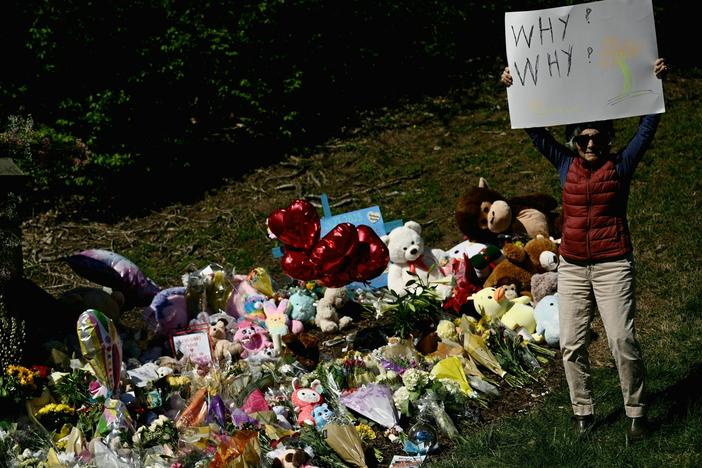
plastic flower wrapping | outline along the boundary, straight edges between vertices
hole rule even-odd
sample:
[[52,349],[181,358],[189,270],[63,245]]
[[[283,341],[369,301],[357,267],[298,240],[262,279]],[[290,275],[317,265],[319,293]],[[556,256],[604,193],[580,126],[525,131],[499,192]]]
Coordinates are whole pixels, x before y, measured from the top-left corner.
[[[348,303],[337,308],[338,315],[357,313],[352,322],[357,328],[323,334],[314,323],[315,306],[326,288],[368,279],[387,265],[387,251],[367,229],[343,224],[322,236],[314,207],[300,200],[268,217],[268,228],[285,249],[282,268],[291,278],[278,282],[264,269],[256,266],[243,276],[214,262],[182,276],[182,284],[159,289],[131,262],[107,251],[87,250],[70,258],[74,269],[89,278],[121,288],[142,311],[147,325],[140,331],[127,330],[98,310],[87,309],[76,320],[78,348],[73,358],[50,363],[12,363],[0,371],[0,458],[12,465],[145,467],[223,466],[253,467],[294,460],[312,466],[375,466],[386,462],[388,442],[397,455],[429,456],[465,433],[464,423],[479,423],[481,409],[499,402],[502,385],[519,386],[540,382],[542,366],[556,353],[526,340],[517,331],[467,315],[457,316],[459,295],[443,302],[431,287],[420,285],[404,297],[368,286],[351,291]],[[206,334],[200,353],[212,352],[210,360],[172,354],[171,339],[196,329]],[[229,351],[215,356],[214,349],[221,340]],[[304,329],[295,329],[293,316],[305,321]],[[35,435],[31,447],[26,443],[28,431]],[[242,346],[253,341],[262,344],[255,349]],[[383,442],[384,450],[368,450]],[[305,389],[312,389],[320,395],[307,395]]]

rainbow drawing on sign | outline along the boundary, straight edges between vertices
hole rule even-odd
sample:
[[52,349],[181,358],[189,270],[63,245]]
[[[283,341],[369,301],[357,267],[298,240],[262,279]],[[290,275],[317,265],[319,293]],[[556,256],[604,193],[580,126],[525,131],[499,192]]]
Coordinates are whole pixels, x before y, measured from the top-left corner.
[[622,78],[622,88],[621,93],[607,100],[610,107],[629,99],[648,94],[654,94],[653,90],[648,89],[634,90],[634,85],[633,74],[628,63],[627,59],[636,57],[639,53],[641,49],[640,45],[632,41],[623,41],[616,37],[608,37],[603,40],[601,59],[601,64],[605,69],[616,66],[619,68]]

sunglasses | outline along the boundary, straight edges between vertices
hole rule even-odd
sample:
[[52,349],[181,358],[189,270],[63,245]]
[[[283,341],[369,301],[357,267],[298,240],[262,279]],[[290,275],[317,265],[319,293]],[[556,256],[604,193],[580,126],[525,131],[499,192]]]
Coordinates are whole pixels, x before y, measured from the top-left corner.
[[592,140],[594,144],[601,146],[609,145],[609,139],[604,133],[598,133],[593,135],[580,135],[573,138],[573,141],[579,146],[583,148],[587,147],[590,140]]

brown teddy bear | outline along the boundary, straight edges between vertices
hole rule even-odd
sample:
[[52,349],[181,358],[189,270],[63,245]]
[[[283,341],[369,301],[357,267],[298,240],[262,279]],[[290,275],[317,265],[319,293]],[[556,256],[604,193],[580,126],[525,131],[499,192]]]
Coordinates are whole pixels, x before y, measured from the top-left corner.
[[481,177],[478,186],[470,188],[459,197],[456,207],[455,216],[458,227],[468,240],[490,244],[497,244],[498,234],[523,234],[532,239],[540,234],[547,237],[558,232],[558,216],[554,211],[558,205],[557,199],[547,194],[532,194],[505,199],[500,193],[490,188],[486,180]]
[[558,264],[558,246],[552,239],[539,235],[530,240],[525,244],[524,248],[535,268],[535,273],[543,273],[547,271],[556,271]]
[[508,242],[503,245],[502,249],[504,256],[504,260],[497,264],[492,272],[485,281],[483,287],[496,287],[508,285],[514,285],[519,295],[529,294],[532,275],[536,272],[536,268],[524,247],[517,243]]

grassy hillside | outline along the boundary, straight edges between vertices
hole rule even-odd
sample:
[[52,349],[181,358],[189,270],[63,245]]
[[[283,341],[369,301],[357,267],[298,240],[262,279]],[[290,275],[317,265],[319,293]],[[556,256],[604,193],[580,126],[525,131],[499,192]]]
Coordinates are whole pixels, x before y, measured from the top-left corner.
[[[415,220],[424,226],[427,244],[446,249],[463,240],[453,221],[453,205],[464,188],[476,184],[481,175],[506,196],[543,191],[561,198],[556,171],[533,149],[524,132],[510,129],[505,92],[494,75],[473,87],[361,116],[362,126],[340,130],[339,135],[307,154],[288,155],[280,164],[259,168],[214,190],[192,205],[173,205],[145,217],[124,219],[117,223],[62,222],[56,212],[38,214],[24,223],[26,275],[54,294],[84,282],[68,268],[52,259],[79,249],[108,248],[130,258],[162,287],[180,285],[180,275],[214,262],[246,272],[258,265],[268,268],[275,277],[282,273],[270,250],[275,245],[266,235],[265,219],[270,212],[301,196],[316,203],[322,193],[328,194],[334,214],[378,204],[385,219]],[[632,187],[629,212],[638,265],[638,330],[647,365],[653,435],[633,448],[625,440],[625,420],[616,374],[599,321],[595,324],[601,338],[592,345],[598,429],[587,440],[573,438],[567,392],[563,382],[541,402],[491,423],[463,429],[466,442],[434,459],[437,466],[698,466],[702,463],[702,414],[699,391],[702,380],[702,275],[701,271],[702,131],[702,76],[697,70],[670,76],[664,84],[667,108],[653,145],[638,168]],[[624,144],[635,129],[637,118],[618,121],[615,146]],[[253,150],[246,158],[262,158]]]

